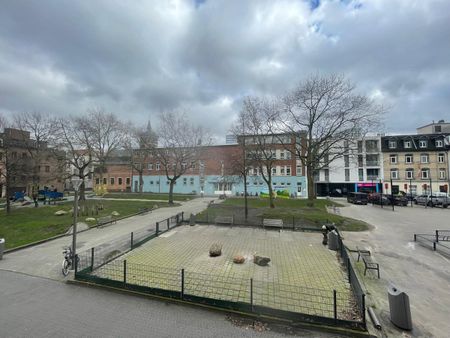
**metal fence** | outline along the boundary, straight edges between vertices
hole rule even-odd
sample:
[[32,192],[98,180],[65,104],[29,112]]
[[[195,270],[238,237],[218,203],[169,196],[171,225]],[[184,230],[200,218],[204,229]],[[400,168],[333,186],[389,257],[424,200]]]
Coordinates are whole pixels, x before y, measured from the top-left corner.
[[264,315],[297,321],[338,326],[362,330],[366,329],[365,310],[365,296],[351,263],[346,249],[339,236],[339,252],[347,272],[351,290],[326,290],[267,281],[199,273],[186,270],[155,266],[127,261],[123,255],[162,233],[181,224],[184,216],[180,214],[155,224],[154,228],[132,233],[126,238],[120,238],[113,242],[81,253],[75,277],[79,280],[171,298],[179,299],[188,302],[204,304],[236,311]]
[[414,234],[414,241],[422,245],[423,246],[431,248],[433,250],[450,257],[450,230],[435,230],[434,234]]

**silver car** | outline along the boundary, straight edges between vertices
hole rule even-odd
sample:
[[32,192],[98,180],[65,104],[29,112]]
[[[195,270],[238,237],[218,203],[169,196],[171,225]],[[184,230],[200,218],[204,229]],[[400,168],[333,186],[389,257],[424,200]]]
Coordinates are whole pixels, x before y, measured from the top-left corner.
[[445,195],[431,195],[423,194],[425,195],[420,195],[415,198],[415,203],[417,204],[424,205],[432,207],[437,206],[442,206],[443,208],[447,208],[450,203],[450,199]]

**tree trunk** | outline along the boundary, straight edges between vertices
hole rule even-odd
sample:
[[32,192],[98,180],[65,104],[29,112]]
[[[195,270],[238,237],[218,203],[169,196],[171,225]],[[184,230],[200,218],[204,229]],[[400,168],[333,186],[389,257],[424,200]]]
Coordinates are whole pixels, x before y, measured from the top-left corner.
[[308,166],[307,169],[307,179],[308,195],[308,199],[310,200],[314,200],[316,197],[314,183],[314,173],[312,167],[313,166]]
[[170,180],[169,189],[169,199],[168,203],[171,204],[175,203],[173,201],[173,187],[175,182],[174,180]]
[[244,174],[244,201],[245,217],[246,221],[248,217],[248,207],[247,190],[247,176],[248,175]]
[[7,173],[5,183],[6,199],[6,213],[9,215],[11,211],[10,193],[10,186],[9,177]]
[[269,200],[270,208],[275,208],[274,202],[273,189],[271,182],[271,181],[270,179],[268,183],[269,193]]
[[143,172],[141,171],[139,171],[139,193],[143,193],[143,183],[144,185],[143,176]]
[[[85,194],[85,185],[84,181],[83,181],[80,186],[79,189],[79,201],[84,201],[86,199]],[[80,178],[82,178],[81,176]]]

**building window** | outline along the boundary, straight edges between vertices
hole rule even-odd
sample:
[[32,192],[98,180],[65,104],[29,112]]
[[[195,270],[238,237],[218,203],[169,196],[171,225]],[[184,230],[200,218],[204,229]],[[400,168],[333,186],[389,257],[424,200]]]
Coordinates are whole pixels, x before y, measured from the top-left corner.
[[349,167],[349,155],[344,155],[344,165],[345,167]]
[[97,177],[95,181],[97,186],[98,185],[100,184],[100,179],[98,178]]
[[122,185],[123,184],[122,179],[120,176],[118,179],[118,185]]
[[272,170],[272,176],[276,175],[277,173],[276,167],[273,167]]
[[280,167],[280,173],[281,175],[285,175],[285,169],[282,165],[282,167]]
[[405,163],[409,163],[409,164],[413,163],[413,155],[411,154],[406,154],[405,157]]
[[281,160],[285,159],[285,156],[284,151],[281,151],[280,154],[280,158]]
[[362,169],[358,169],[358,180],[360,181],[364,181],[364,170]]
[[424,168],[422,169],[421,170],[421,178],[424,179],[429,179],[430,175],[429,177],[429,170],[428,168]]
[[286,159],[289,160],[291,159],[291,153],[288,151],[286,151]]
[[291,168],[292,167],[288,166],[286,168],[286,174],[287,176],[291,176]]
[[183,185],[187,185],[187,178],[183,178]]
[[301,166],[296,166],[296,176],[301,176],[302,174],[302,170]]
[[190,185],[193,185],[194,183],[194,178],[190,178]]
[[126,179],[126,185],[129,186],[130,184],[130,179],[128,176]]
[[366,153],[369,153],[378,152],[378,141],[376,140],[367,140],[365,144],[366,146]]
[[187,167],[187,163],[183,162],[181,165],[182,170],[185,171],[186,171]]
[[412,142],[409,140],[405,141],[404,142],[404,148],[407,149],[412,148]]
[[395,149],[397,146],[397,142],[394,140],[389,140],[388,147],[391,149]]
[[427,146],[427,141],[425,140],[420,140],[419,143],[419,147],[422,148],[426,148]]
[[443,153],[439,153],[438,156],[438,163],[444,163],[445,158],[445,154]]
[[45,172],[50,172],[50,166],[45,166]]
[[435,142],[435,146],[438,147],[443,147],[443,140],[436,140]]
[[150,181],[150,185],[153,185],[155,183],[152,181]]
[[148,170],[153,170],[153,163],[148,163]]
[[155,168],[156,166],[156,170],[159,171],[160,169],[160,164],[161,163],[157,162]]
[[397,164],[397,155],[395,154],[391,154],[390,157],[390,163],[393,164]]
[[420,159],[421,157],[421,163],[429,163],[429,155],[427,154],[421,154]]
[[439,133],[443,131],[442,130],[441,125],[436,125],[438,126],[434,126],[434,131],[435,133]]
[[446,169],[442,168],[440,168],[439,171],[439,179],[446,179]]
[[345,169],[345,181],[350,181],[350,169]]
[[393,179],[398,179],[399,177],[398,173],[398,169],[391,169],[390,172],[390,178]]
[[408,179],[414,179],[414,170],[412,169],[406,169],[405,174],[405,178]]
[[111,177],[110,180],[110,185],[114,185],[115,184],[115,180],[114,177]]
[[[357,149],[358,153],[362,153],[363,151],[363,142],[361,141],[357,141]],[[367,144],[366,142],[366,146],[367,148]]]
[[358,155],[357,159],[358,163],[358,167],[362,167],[364,166],[363,159],[363,155]]
[[196,164],[195,161],[192,161],[191,164],[191,169],[195,169],[196,168]]
[[324,171],[325,181],[329,181],[329,169],[324,169]]

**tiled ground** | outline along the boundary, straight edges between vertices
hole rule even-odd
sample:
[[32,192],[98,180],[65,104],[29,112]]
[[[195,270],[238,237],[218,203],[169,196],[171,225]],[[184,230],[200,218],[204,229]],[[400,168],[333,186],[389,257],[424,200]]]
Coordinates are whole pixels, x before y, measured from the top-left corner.
[[[211,226],[183,226],[166,233],[136,249],[114,262],[103,267],[94,273],[99,276],[123,280],[123,259],[127,261],[127,283],[176,290],[180,290],[181,280],[181,269],[185,268],[185,293],[188,294],[232,301],[250,302],[250,278],[253,278],[253,294],[254,304],[292,311],[333,317],[333,289],[337,290],[339,317],[343,318],[348,311],[351,292],[347,279],[336,257],[336,252],[329,250],[321,244],[322,234],[286,231],[280,232],[249,228],[231,228]],[[252,257],[255,253],[272,258],[269,266],[261,267],[252,262]],[[209,257],[209,247],[216,242],[223,244],[222,256],[213,258]],[[232,257],[238,254],[246,257],[246,262],[241,265],[233,264]]]

